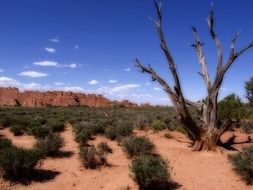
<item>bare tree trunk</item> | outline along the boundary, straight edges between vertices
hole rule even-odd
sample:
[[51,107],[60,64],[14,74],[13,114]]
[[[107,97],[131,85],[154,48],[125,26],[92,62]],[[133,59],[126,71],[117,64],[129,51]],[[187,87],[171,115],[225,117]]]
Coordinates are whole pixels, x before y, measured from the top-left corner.
[[[232,38],[230,54],[227,63],[223,65],[222,46],[214,30],[213,6],[211,9],[208,19],[208,23],[210,34],[217,48],[217,52],[218,60],[215,78],[213,82],[210,79],[206,62],[202,46],[205,44],[200,41],[199,36],[195,27],[192,27],[193,33],[195,37],[195,43],[192,45],[195,49],[201,68],[201,72],[199,73],[202,77],[207,87],[207,96],[205,102],[193,102],[185,98],[182,92],[181,85],[173,58],[168,47],[163,33],[161,8],[159,4],[154,0],[157,16],[157,20],[150,19],[155,23],[160,42],[160,46],[168,62],[170,71],[173,77],[174,85],[172,88],[161,76],[159,76],[149,64],[146,68],[137,58],[135,62],[137,67],[141,69],[141,72],[149,74],[153,81],[157,81],[163,88],[166,93],[168,94],[178,116],[179,121],[183,124],[184,128],[187,132],[188,136],[192,141],[192,149],[195,151],[207,150],[205,151],[214,151],[221,142],[220,139],[221,135],[227,130],[232,123],[231,119],[224,122],[219,121],[217,115],[217,100],[219,91],[225,74],[235,60],[247,50],[253,47],[253,42],[249,43],[247,46],[236,52],[235,48],[235,44],[238,37],[238,33]],[[202,113],[202,122],[201,126],[198,126],[192,117],[188,109],[188,105],[196,109]]]

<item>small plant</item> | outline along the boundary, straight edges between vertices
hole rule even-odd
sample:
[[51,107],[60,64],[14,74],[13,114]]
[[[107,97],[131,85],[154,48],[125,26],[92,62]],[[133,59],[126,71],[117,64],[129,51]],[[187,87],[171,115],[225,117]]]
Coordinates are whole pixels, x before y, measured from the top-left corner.
[[162,158],[149,155],[142,155],[134,160],[130,166],[130,170],[132,174],[131,176],[133,179],[139,186],[141,190],[164,189],[168,186],[169,173],[167,169],[167,162],[162,159]]
[[93,134],[92,129],[90,128],[83,128],[80,132],[76,132],[76,136],[75,138],[77,142],[81,145],[82,145],[82,146],[87,144],[88,140],[90,140]]
[[24,130],[23,132],[24,128],[20,125],[14,125],[10,127],[10,131],[16,136],[19,136],[24,134]]
[[105,151],[97,150],[97,148],[93,146],[87,147],[88,146],[84,147],[80,146],[79,156],[82,163],[85,168],[94,169],[101,166],[101,165],[105,165],[107,163],[106,158],[107,153],[103,152]]
[[131,124],[133,123],[120,121],[112,125],[107,128],[106,127],[105,136],[108,138],[112,140],[118,139],[122,137],[125,137],[131,135],[133,130],[133,125]]
[[123,149],[127,154],[130,157],[137,156],[145,154],[151,154],[154,148],[154,144],[148,139],[144,137],[141,137],[131,136],[127,138],[123,141]]
[[243,180],[248,184],[253,184],[253,146],[249,146],[251,147],[244,148],[242,152],[237,154],[229,155],[229,159],[233,166],[235,171],[240,175]]
[[46,127],[42,126],[35,126],[30,129],[30,133],[36,137],[37,138],[43,138],[50,134],[50,129]]
[[243,121],[240,127],[243,132],[247,134],[251,133],[253,130],[253,122],[251,121],[245,121],[244,123]]
[[65,123],[64,122],[60,122],[56,120],[51,118],[52,119],[50,119],[46,122],[46,126],[53,132],[60,132],[64,131],[65,127]]
[[136,120],[135,123],[135,127],[140,130],[146,130],[148,126],[148,122],[146,120],[143,115],[138,115]]
[[6,148],[1,151],[0,158],[0,167],[3,172],[4,176],[8,178],[15,179],[24,178],[29,176],[38,162],[41,157],[40,153],[37,150],[33,149],[30,150],[16,147],[12,146],[13,147]]
[[164,137],[168,139],[172,139],[173,137],[170,133],[166,133],[165,132]]
[[102,142],[97,145],[98,150],[106,153],[112,153],[112,150],[106,142]]
[[8,139],[3,139],[5,138],[1,139],[0,137],[0,153],[1,155],[1,151],[6,148],[10,148],[12,145],[11,141]]
[[162,121],[158,119],[157,119],[152,122],[151,126],[154,131],[158,131],[162,130],[166,128],[166,124]]
[[40,139],[35,146],[35,148],[36,148],[40,151],[43,156],[54,156],[58,153],[60,148],[63,147],[64,143],[64,141],[60,135],[55,135],[51,134],[47,136],[43,139]]

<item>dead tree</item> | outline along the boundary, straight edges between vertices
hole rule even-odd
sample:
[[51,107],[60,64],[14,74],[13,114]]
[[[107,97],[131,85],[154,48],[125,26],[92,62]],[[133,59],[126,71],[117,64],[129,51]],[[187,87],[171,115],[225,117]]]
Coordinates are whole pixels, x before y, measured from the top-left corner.
[[[178,116],[179,121],[182,123],[189,137],[192,141],[192,149],[195,151],[199,151],[203,150],[212,151],[221,143],[220,140],[221,135],[231,126],[233,120],[220,121],[217,116],[217,99],[224,77],[224,76],[233,63],[245,52],[249,49],[253,47],[253,41],[243,48],[238,51],[236,50],[235,45],[239,34],[237,34],[232,38],[228,60],[225,63],[223,60],[222,47],[214,29],[214,20],[213,5],[211,8],[209,16],[207,20],[208,22],[208,26],[211,37],[217,48],[218,62],[215,77],[213,81],[210,79],[206,62],[203,50],[204,43],[201,42],[197,31],[195,27],[191,27],[195,38],[194,44],[192,45],[196,52],[201,68],[200,74],[204,81],[207,89],[207,94],[206,101],[202,102],[194,102],[187,99],[183,95],[179,78],[174,60],[171,54],[164,36],[162,22],[163,19],[161,11],[161,6],[154,0],[157,19],[153,20],[160,40],[160,46],[168,62],[170,71],[173,77],[174,85],[172,86],[167,83],[150,65],[144,66],[137,58],[135,61],[135,66],[139,68],[141,72],[149,74],[153,81],[157,81],[162,87],[164,91],[168,94]],[[200,112],[202,116],[201,125],[198,125],[194,120],[188,108],[192,107]]]

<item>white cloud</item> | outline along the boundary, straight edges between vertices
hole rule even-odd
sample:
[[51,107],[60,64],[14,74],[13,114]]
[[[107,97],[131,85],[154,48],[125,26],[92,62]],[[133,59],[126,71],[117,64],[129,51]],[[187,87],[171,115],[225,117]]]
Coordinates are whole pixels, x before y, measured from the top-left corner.
[[3,76],[1,76],[0,79],[0,86],[5,87],[15,87],[19,86],[20,83],[16,80],[15,79]]
[[128,72],[132,69],[129,68],[126,68],[125,71]]
[[43,61],[35,62],[32,64],[39,66],[54,67],[55,67],[59,66],[58,62],[52,61],[45,61],[47,60]]
[[119,82],[116,80],[109,80],[108,83],[114,84]]
[[45,77],[49,75],[47,73],[43,73],[34,71],[25,71],[18,74],[21,76],[25,76],[33,78]]
[[0,69],[0,72],[4,72],[4,70],[2,69]]
[[152,88],[156,91],[161,91],[163,89],[156,87]]
[[77,66],[78,65],[74,63],[67,66],[70,68],[76,68]]
[[60,41],[58,38],[58,37],[54,38],[48,40],[55,43],[59,43]]
[[65,91],[69,92],[67,91],[76,92],[80,92],[84,93],[85,92],[84,88],[83,88],[79,86],[65,86],[61,87],[54,88],[54,90]]
[[97,92],[100,93],[112,94],[116,94],[117,96],[117,93],[124,93],[132,89],[134,89],[140,87],[140,85],[138,84],[123,84],[125,85],[120,85],[113,87],[103,87],[98,89]]
[[53,85],[58,86],[63,86],[65,84],[62,82],[58,81],[53,83],[55,84]]
[[59,64],[59,63],[55,61],[50,61],[46,60],[44,61],[40,61],[32,63],[37,66],[50,67],[65,68],[77,68],[78,66],[81,67],[81,65],[77,65],[76,63],[68,64]]
[[76,43],[74,46],[75,49],[79,49],[79,47]]
[[148,83],[145,83],[146,86],[150,86],[152,84]]
[[53,48],[46,47],[45,50],[46,51],[50,53],[55,53],[57,51],[55,50],[57,49]]
[[93,85],[99,84],[98,83],[98,81],[96,80],[92,80],[88,82],[88,84]]

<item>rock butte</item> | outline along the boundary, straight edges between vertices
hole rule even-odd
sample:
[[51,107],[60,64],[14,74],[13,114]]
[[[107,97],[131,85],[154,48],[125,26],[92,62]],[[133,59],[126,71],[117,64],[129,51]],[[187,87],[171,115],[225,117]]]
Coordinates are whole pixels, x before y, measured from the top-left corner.
[[136,107],[137,104],[132,103],[127,100],[124,100],[120,102],[116,101],[112,101],[106,98],[101,95],[92,94],[76,93],[72,92],[54,91],[41,92],[37,91],[28,91],[20,92],[18,88],[14,88],[8,87],[9,88],[0,87],[0,106],[11,106],[34,107],[58,106],[66,107],[71,106],[77,106],[100,107],[111,107],[115,106],[126,107]]

